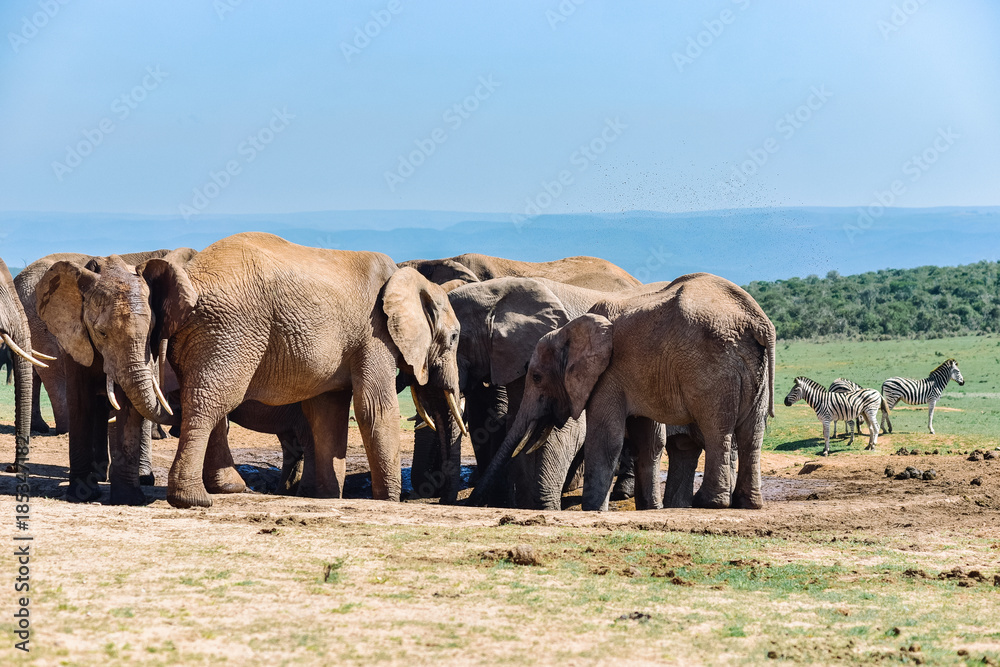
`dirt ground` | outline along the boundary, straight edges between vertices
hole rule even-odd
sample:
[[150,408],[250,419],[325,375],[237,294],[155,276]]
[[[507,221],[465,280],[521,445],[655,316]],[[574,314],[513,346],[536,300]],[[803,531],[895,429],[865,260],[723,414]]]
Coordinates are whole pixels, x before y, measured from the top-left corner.
[[[955,568],[1000,576],[1000,458],[970,462],[965,455],[896,455],[887,436],[878,451],[821,458],[770,452],[763,455],[765,510],[753,511],[687,509],[634,512],[627,501],[602,514],[576,511],[546,512],[442,506],[430,501],[390,503],[365,500],[367,467],[356,428],[351,428],[348,499],[321,500],[254,493],[215,497],[212,509],[181,511],[167,506],[164,485],[177,440],[154,441],[154,470],[158,487],[145,489],[152,503],[140,508],[69,504],[60,499],[67,472],[67,436],[32,437],[33,630],[31,655],[0,648],[0,654],[35,664],[202,664],[223,658],[247,664],[322,664],[333,656],[351,663],[428,664],[443,661],[585,664],[663,662],[676,664],[741,663],[766,657],[804,663],[896,661],[898,626],[864,599],[867,577],[874,595],[888,576],[914,587],[912,571],[929,579]],[[801,598],[799,587],[780,593],[726,580],[714,586],[672,586],[670,595],[638,586],[633,576],[656,577],[652,555],[684,551],[691,576],[722,576],[712,569],[696,570],[709,556],[760,578],[765,559],[813,569],[844,568],[821,595],[846,585],[842,607],[850,616],[855,593],[865,614],[875,614],[867,640],[822,618],[834,602]],[[967,588],[941,589],[936,580],[916,593],[945,617],[919,620],[904,635],[927,625],[922,653],[904,654],[905,661],[961,665],[1000,653],[1000,586],[964,600]],[[282,458],[276,438],[232,426],[230,441],[239,469],[258,489],[272,483]],[[550,568],[546,583],[532,583],[542,569],[517,567],[518,557],[507,550],[523,542],[543,555]],[[14,475],[0,475],[5,521],[13,523]],[[909,466],[937,472],[935,480],[889,478],[885,468],[900,472]],[[804,633],[787,611],[805,604],[817,630]],[[641,624],[642,651],[620,630],[622,625]],[[733,589],[733,598],[711,605],[723,583]],[[412,432],[403,431],[404,467],[412,450]],[[776,630],[755,617],[768,604]],[[10,428],[0,433],[4,453],[13,450]],[[17,569],[12,558],[3,557],[4,577]],[[748,549],[760,550],[735,559],[725,554]],[[579,624],[565,615],[579,604]],[[978,630],[961,629],[978,616]]]

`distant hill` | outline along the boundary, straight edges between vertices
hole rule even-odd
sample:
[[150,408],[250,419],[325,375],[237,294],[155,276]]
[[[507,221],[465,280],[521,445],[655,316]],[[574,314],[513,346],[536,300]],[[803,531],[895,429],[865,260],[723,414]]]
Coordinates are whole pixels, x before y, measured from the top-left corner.
[[1000,263],[984,261],[976,264],[953,267],[928,266],[905,270],[885,270],[844,277],[832,271],[823,280],[815,276],[770,282],[755,281],[746,286],[775,324],[780,339],[806,339],[826,336],[877,339],[908,337],[931,338],[1000,331]]
[[693,271],[713,272],[740,284],[836,271],[848,275],[892,267],[945,266],[1000,259],[1000,208],[969,207],[930,209],[889,209],[878,219],[859,221],[859,210],[844,208],[787,208],[730,210],[672,214],[645,211],[587,214],[544,215],[515,224],[510,215],[427,211],[350,211],[263,215],[201,215],[186,221],[177,216],[145,216],[114,214],[0,213],[0,256],[11,266],[23,266],[48,253],[67,251],[106,254],[185,246],[201,249],[220,238],[245,230],[269,231],[302,245],[382,251],[396,259],[447,257],[467,251],[537,261],[575,255],[596,255],[615,262],[645,282],[668,280]]

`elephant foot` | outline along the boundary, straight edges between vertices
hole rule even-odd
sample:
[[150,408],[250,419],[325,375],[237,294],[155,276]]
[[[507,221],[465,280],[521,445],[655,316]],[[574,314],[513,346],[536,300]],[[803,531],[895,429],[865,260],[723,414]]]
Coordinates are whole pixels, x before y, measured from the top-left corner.
[[151,472],[147,474],[143,474],[139,475],[139,482],[140,486],[155,486],[155,475]]
[[629,499],[635,497],[635,476],[628,476],[619,479],[612,491],[610,498],[613,501],[620,501]]
[[98,471],[93,474],[97,482],[109,482],[108,469],[106,465],[101,467]]
[[148,501],[140,487],[124,483],[117,483],[113,481],[111,485],[110,497],[109,504],[116,505],[141,506],[146,505]]
[[90,478],[71,478],[65,496],[65,501],[73,503],[87,503],[96,501],[100,499],[102,493],[95,479],[91,476]]
[[199,507],[211,507],[213,503],[212,499],[203,486],[197,487],[187,487],[180,489],[168,489],[167,498],[168,503],[173,507],[181,509],[185,509]]
[[764,504],[761,494],[757,491],[749,494],[734,494],[731,507],[735,509],[749,509],[753,510],[762,509]]
[[162,440],[167,438],[167,435],[163,428],[161,424],[154,424],[153,426],[151,437],[154,440]]
[[45,435],[50,432],[50,428],[45,421],[36,422],[32,421],[30,428],[31,432],[34,433]]
[[722,509],[730,507],[730,495],[721,493],[710,496],[707,493],[703,495],[700,489],[694,496],[692,503],[694,507],[708,509]]
[[28,468],[27,463],[22,461],[20,462],[16,461],[15,463],[9,464],[5,467],[4,471],[8,473],[28,473]]
[[316,494],[316,487],[311,484],[307,484],[303,482],[300,482],[297,491],[295,495],[299,497],[308,497],[313,498],[317,497]]
[[206,471],[203,477],[204,486],[209,493],[216,494],[228,494],[243,493],[246,489],[246,485],[244,481],[237,471],[232,467],[226,467],[210,473]]

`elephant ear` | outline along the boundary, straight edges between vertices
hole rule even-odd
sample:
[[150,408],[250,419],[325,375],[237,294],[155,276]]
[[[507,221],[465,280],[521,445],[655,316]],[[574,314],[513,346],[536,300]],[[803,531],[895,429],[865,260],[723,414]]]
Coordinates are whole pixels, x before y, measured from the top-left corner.
[[572,321],[560,331],[559,336],[564,340],[566,359],[566,365],[564,375],[564,385],[570,401],[572,417],[579,419],[599,378],[609,365],[612,353],[613,324],[601,315],[587,314]]
[[68,261],[60,261],[53,264],[43,275],[36,288],[37,308],[39,316],[64,350],[80,365],[88,367],[94,362],[94,350],[83,319],[83,308],[84,294],[90,290],[100,277],[92,271]]
[[451,283],[455,286],[472,282],[479,282],[479,277],[466,266],[452,259],[443,259],[439,260],[414,260],[403,262],[397,265],[401,268],[407,267],[415,269],[431,282],[440,285]]
[[431,282],[411,267],[404,267],[397,270],[388,280],[384,289],[382,306],[387,318],[388,330],[405,363],[412,368],[412,374],[420,386],[426,384],[429,378],[429,356],[435,330],[439,327],[446,310],[450,309],[447,295],[441,287]]
[[137,267],[136,273],[144,278],[150,289],[150,304],[155,317],[151,339],[151,347],[156,351],[162,339],[167,339],[179,330],[189,318],[197,305],[198,295],[184,267],[198,253],[190,248],[180,248],[160,258],[152,258]]
[[538,341],[547,333],[565,325],[569,319],[563,304],[552,291],[538,281],[527,278],[508,278],[508,292],[497,301],[493,310],[490,331],[490,346],[491,384],[505,386],[523,376]]

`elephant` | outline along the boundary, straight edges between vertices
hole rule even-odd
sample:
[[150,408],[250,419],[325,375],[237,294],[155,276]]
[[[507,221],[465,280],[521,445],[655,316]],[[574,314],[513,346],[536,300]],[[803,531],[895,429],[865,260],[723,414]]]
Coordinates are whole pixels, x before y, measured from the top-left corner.
[[[690,427],[692,436],[705,451],[705,474],[702,486],[692,499],[694,505],[710,508],[759,508],[763,505],[760,489],[760,452],[767,418],[774,416],[775,327],[752,297],[733,283],[711,274],[698,273],[679,277],[659,291],[635,297],[598,303],[586,314],[543,336],[533,351],[527,372],[525,391],[518,414],[497,455],[470,499],[473,504],[482,502],[479,489],[488,489],[506,459],[535,447],[546,430],[587,412],[587,429],[584,445],[585,472],[582,509],[606,511],[614,468],[617,463],[628,418],[636,416],[667,424]],[[653,484],[657,451],[641,440],[636,463],[636,493]],[[733,477],[737,454],[739,463],[734,486]]]
[[603,259],[583,256],[571,257],[545,262],[529,262],[495,257],[474,253],[467,253],[452,258],[433,260],[410,260],[402,262],[398,266],[408,266],[414,268],[431,281],[449,288],[453,288],[466,283],[482,281],[503,277],[536,277],[601,291],[618,291],[635,287],[642,283],[616,265]]
[[0,259],[0,340],[13,355],[12,361],[15,385],[15,440],[14,463],[6,468],[7,472],[24,472],[28,463],[30,440],[30,422],[32,383],[32,365],[39,367],[47,367],[39,357],[52,361],[54,357],[39,354],[33,350],[31,337],[26,314],[16,291],[11,273],[4,262]]
[[355,414],[371,468],[373,496],[377,499],[400,499],[399,414],[394,389],[397,368],[451,396],[450,409],[457,410],[458,374],[455,357],[460,328],[443,289],[411,269],[401,269],[381,253],[328,250],[298,246],[271,234],[247,232],[219,240],[186,262],[170,256],[150,259],[133,269],[113,256],[114,280],[103,281],[72,263],[57,263],[50,268],[51,280],[41,292],[54,301],[63,283],[79,293],[79,285],[101,285],[85,295],[76,328],[95,339],[109,376],[145,418],[162,424],[176,421],[156,379],[157,356],[166,356],[178,377],[181,412],[178,449],[168,477],[167,502],[179,508],[212,506],[211,493],[237,493],[245,489],[226,444],[225,416],[248,399],[275,406],[299,403],[314,436],[315,476],[301,483],[323,497],[340,497],[344,482],[349,408],[353,394]]
[[[466,284],[451,290],[448,295],[461,327],[457,358],[460,388],[466,396],[468,412],[483,404],[477,397],[499,389],[514,408],[505,413],[495,412],[478,419],[470,415],[471,439],[479,471],[484,471],[492,460],[508,424],[513,423],[524,389],[524,372],[536,344],[543,335],[586,313],[594,304],[607,298],[610,294],[539,278],[506,277]],[[510,472],[510,480],[489,504],[513,504],[519,507],[556,510],[561,509],[561,496],[574,474],[573,464],[583,443],[586,420],[581,416],[552,431],[548,437],[548,445],[532,455],[520,457]],[[426,438],[415,437],[412,477],[417,495],[426,495],[420,487],[426,484],[431,492],[438,464],[446,461],[442,502],[456,501],[460,446],[458,425],[438,424],[438,454]],[[663,284],[640,286],[618,294],[623,297],[661,289]],[[418,409],[434,400],[418,389],[413,395]],[[623,474],[618,481],[623,484],[629,476]],[[623,456],[627,466],[632,457]]]

